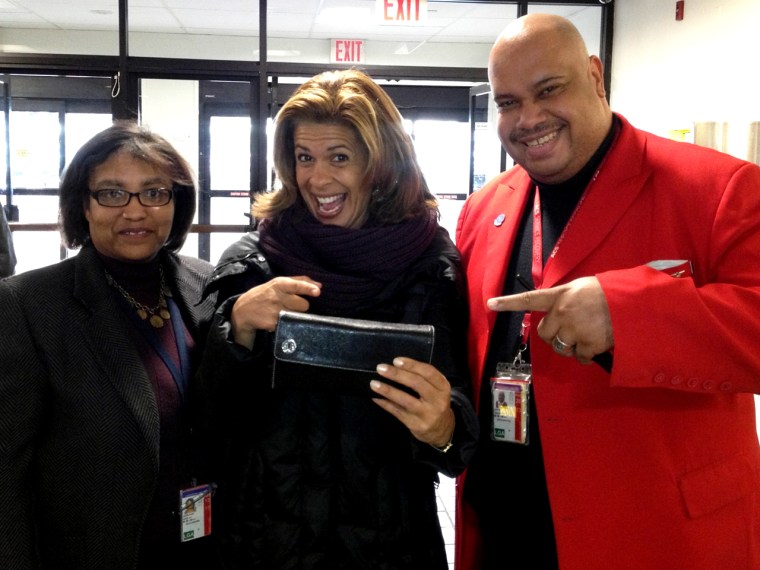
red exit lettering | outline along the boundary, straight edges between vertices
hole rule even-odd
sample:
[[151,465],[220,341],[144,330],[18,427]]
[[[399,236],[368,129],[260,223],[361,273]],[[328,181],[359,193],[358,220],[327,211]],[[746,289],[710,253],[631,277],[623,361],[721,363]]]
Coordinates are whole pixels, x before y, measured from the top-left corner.
[[335,62],[342,62],[346,63],[357,62],[362,62],[362,54],[363,40],[335,40],[335,52],[334,56]]
[[384,0],[383,18],[387,21],[420,21],[420,0]]

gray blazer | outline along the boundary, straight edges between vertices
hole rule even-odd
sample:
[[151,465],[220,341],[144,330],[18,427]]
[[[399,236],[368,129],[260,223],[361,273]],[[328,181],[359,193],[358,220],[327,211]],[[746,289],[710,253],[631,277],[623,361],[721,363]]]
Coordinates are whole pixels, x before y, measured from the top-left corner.
[[[85,247],[74,257],[57,264],[0,281],[0,529],[0,568],[23,570],[28,568],[121,570],[135,568],[141,530],[152,497],[158,470],[159,438],[159,416],[151,385],[141,360],[130,340],[128,324],[104,276],[103,268],[93,248]],[[197,341],[204,341],[205,322],[213,315],[213,298],[197,304],[212,267],[204,261],[164,253],[164,268],[185,321]]]

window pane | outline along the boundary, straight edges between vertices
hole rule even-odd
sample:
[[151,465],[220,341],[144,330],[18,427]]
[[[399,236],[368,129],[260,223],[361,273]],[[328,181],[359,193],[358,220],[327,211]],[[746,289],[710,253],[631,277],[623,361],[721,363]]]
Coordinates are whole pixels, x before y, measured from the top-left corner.
[[235,233],[219,232],[211,234],[210,249],[210,261],[213,265],[217,263],[225,249],[242,237],[243,233]]
[[465,122],[452,121],[418,120],[414,122],[414,135],[415,147],[421,167],[431,190],[437,195],[459,195],[463,198],[467,195],[469,186],[468,182],[469,170],[470,140],[469,124]]
[[[210,199],[210,223],[214,225],[234,225],[245,226],[249,224],[250,200],[249,196],[250,180],[250,164],[251,156],[250,149],[251,123],[249,117],[223,116],[211,116],[210,121],[210,168],[210,190],[215,191],[227,191],[232,193],[228,196],[215,196]],[[212,263],[216,263],[226,248],[241,237],[242,232],[219,232],[211,234],[210,241],[209,258]]]
[[17,259],[16,273],[20,273],[24,271],[57,263],[60,259],[60,246],[61,242],[59,233],[56,231],[47,231],[43,232],[35,231],[13,231],[14,247]]
[[414,134],[415,148],[421,168],[431,191],[439,197],[439,207],[441,214],[441,223],[453,237],[456,226],[456,221],[469,189],[470,131],[468,122],[427,120],[416,120],[414,124]]
[[24,224],[51,223],[58,223],[58,196],[40,195],[15,195],[13,199],[14,205],[18,206],[19,212],[19,222]]
[[[17,231],[13,232],[14,247],[17,258],[16,273],[53,264],[60,261],[61,251],[61,240],[59,232],[55,231]],[[19,222],[23,224],[35,224],[42,223],[46,224],[57,223],[58,219],[58,197],[43,195],[19,195],[14,197],[14,203],[19,209]]]
[[198,257],[199,245],[198,246],[199,238],[199,233],[189,232],[185,241],[185,242],[180,250],[180,253],[191,257]]
[[211,199],[211,209],[210,223],[215,224],[238,225],[245,225],[250,222],[250,218],[246,215],[250,213],[250,200],[247,195],[244,197],[215,197]]
[[210,190],[242,190],[248,193],[250,184],[250,151],[251,123],[249,117],[234,117],[212,116],[210,120]]
[[67,113],[65,117],[65,163],[68,164],[79,149],[85,143],[96,134],[112,125],[112,119],[110,114],[92,113]]
[[[250,219],[247,215],[250,211],[250,199],[247,196],[243,197],[212,197],[210,207],[212,224],[245,226],[249,224]],[[242,232],[219,232],[211,234],[210,249],[210,262],[215,263],[227,247],[236,241],[242,236]]]
[[12,111],[11,114],[10,133],[12,181],[13,188],[42,189],[57,188],[59,183],[59,152],[60,126],[58,113],[48,112]]

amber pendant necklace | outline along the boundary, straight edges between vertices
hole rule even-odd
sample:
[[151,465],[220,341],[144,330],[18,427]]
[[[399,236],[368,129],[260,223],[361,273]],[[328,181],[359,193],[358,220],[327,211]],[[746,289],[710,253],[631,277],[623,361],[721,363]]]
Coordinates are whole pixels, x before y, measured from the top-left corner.
[[149,307],[141,303],[135,299],[119,284],[115,280],[108,271],[104,270],[106,278],[109,284],[117,290],[136,311],[137,315],[143,320],[147,320],[153,328],[161,328],[171,317],[167,304],[166,297],[171,295],[165,283],[163,268],[159,264],[160,280],[160,287],[158,304],[154,307]]

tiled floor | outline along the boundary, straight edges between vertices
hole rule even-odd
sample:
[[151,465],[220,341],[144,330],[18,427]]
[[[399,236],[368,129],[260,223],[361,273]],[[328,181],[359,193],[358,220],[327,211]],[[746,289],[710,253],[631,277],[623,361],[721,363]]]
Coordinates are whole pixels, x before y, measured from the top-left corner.
[[437,490],[438,514],[446,547],[446,551],[449,563],[449,569],[453,570],[454,566],[455,510],[455,480],[444,476],[440,474],[440,484]]

